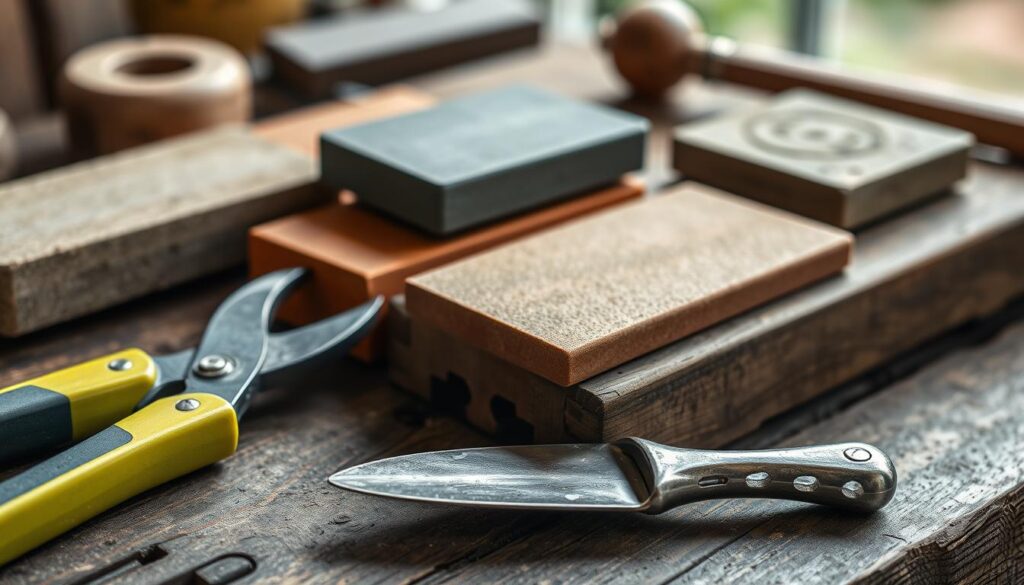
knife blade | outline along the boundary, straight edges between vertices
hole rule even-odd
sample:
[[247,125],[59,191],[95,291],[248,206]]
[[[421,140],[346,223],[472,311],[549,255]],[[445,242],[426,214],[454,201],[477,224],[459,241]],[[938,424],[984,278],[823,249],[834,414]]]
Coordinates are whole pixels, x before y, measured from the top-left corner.
[[479,448],[411,454],[365,463],[337,472],[329,478],[330,483],[347,491],[408,500],[490,508],[624,511],[658,513],[688,503],[714,498],[748,497],[779,498],[826,505],[867,513],[884,507],[895,493],[896,471],[889,457],[878,448],[861,442],[761,451],[712,451],[669,447],[634,437],[611,444],[575,444]]

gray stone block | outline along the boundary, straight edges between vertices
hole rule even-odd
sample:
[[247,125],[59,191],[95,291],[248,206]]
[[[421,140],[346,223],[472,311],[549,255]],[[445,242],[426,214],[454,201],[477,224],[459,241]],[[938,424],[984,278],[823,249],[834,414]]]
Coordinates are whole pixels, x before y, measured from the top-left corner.
[[644,145],[648,124],[645,119],[603,106],[573,100],[530,87],[514,86],[452,100],[432,109],[326,133],[321,136],[322,178],[329,186],[354,190],[361,202],[437,235],[446,235],[591,190],[643,166]]

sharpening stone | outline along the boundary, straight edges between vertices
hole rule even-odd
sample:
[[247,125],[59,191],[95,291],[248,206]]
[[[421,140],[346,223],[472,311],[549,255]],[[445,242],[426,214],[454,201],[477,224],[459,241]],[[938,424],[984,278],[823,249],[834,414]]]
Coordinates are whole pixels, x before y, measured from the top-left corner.
[[321,138],[322,181],[333,187],[354,190],[361,202],[436,235],[447,235],[616,182],[623,174],[643,167],[647,120],[603,106],[574,100],[527,86],[514,86],[455,99],[424,111],[326,133]]
[[571,385],[812,282],[841,271],[849,260],[853,238],[846,232],[702,186],[688,184],[666,195],[620,206],[408,279],[406,290],[408,314],[558,384]]
[[[403,292],[406,278],[516,238],[601,209],[640,197],[644,186],[636,180],[628,180],[601,190],[446,239],[436,239],[356,205],[333,205],[279,219],[253,228],[250,232],[249,249],[250,271],[253,276],[292,266],[311,268],[314,277],[286,301],[277,315],[283,320],[296,325],[308,323],[355,306],[379,294],[389,296]],[[379,330],[355,349],[353,354],[369,362],[380,356],[385,339]]]
[[943,192],[965,176],[969,151],[975,138],[967,132],[807,90],[792,90],[779,95],[767,106],[681,126],[675,135],[675,166],[685,177],[841,227],[856,228]]
[[374,86],[511,50],[538,45],[540,20],[533,2],[526,0],[455,0],[436,10],[419,10],[404,6],[385,7],[368,10],[346,10],[344,14],[273,29],[268,32],[265,44],[275,72],[285,83],[312,98],[327,97],[338,82],[355,82]]

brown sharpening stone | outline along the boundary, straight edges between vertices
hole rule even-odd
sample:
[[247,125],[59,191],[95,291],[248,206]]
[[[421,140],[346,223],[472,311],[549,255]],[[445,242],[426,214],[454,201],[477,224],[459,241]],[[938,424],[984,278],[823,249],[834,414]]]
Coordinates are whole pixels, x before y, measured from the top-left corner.
[[807,90],[791,90],[780,95],[765,107],[733,113],[680,127],[675,137],[675,166],[685,177],[840,227],[856,228],[941,193],[965,176],[968,153],[975,140],[970,133]]
[[702,186],[684,185],[669,194],[609,210],[409,279],[406,288],[409,315],[455,335],[510,362],[566,387],[843,269],[850,257],[853,239],[848,233]]
[[[434,239],[417,230],[355,205],[333,205],[280,219],[253,228],[250,233],[249,248],[250,270],[253,276],[290,266],[303,266],[312,270],[314,277],[310,285],[301,288],[285,302],[278,314],[281,319],[292,324],[304,324],[350,308],[380,294],[389,296],[403,292],[405,278],[516,238],[588,213],[640,197],[644,186],[637,180],[625,180],[619,184],[447,239]],[[382,354],[384,339],[379,330],[366,342],[357,347],[354,355],[371,362]]]

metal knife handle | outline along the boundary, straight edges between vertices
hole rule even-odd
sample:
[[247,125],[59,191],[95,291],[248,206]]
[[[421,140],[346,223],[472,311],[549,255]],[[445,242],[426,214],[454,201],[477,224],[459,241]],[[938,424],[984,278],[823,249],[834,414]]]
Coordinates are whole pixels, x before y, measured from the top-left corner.
[[683,504],[709,499],[755,497],[794,500],[831,506],[857,512],[872,512],[887,504],[895,492],[896,472],[892,462],[886,454],[874,446],[862,443],[848,443],[773,450],[739,451],[716,451],[674,448],[631,437],[616,444],[641,467],[649,498],[648,513],[658,513]]

